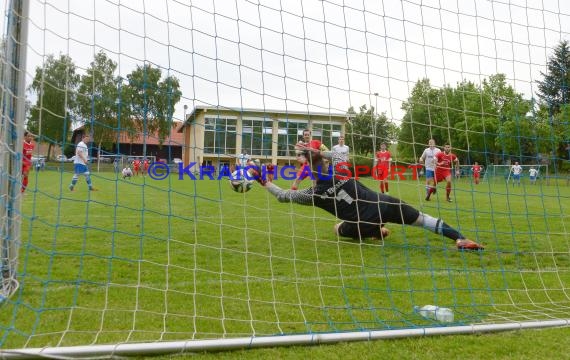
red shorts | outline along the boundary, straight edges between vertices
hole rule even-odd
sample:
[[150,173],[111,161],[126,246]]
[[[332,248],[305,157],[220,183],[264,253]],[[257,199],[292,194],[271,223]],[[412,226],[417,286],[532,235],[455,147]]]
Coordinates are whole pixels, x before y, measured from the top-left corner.
[[24,173],[28,173],[30,170],[32,166],[30,163],[23,163],[22,166],[22,171],[23,175]]
[[376,175],[375,173],[376,179],[381,181],[386,180],[389,174],[388,167],[385,165],[378,165],[375,167]]
[[445,181],[446,178],[451,176],[451,171],[449,170],[436,170],[435,175],[435,182],[437,183]]

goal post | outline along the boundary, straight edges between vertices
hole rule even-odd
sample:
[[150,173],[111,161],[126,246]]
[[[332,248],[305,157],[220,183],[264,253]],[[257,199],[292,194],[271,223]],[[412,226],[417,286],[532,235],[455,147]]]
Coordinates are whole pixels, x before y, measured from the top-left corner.
[[10,1],[6,14],[7,26],[2,48],[2,57],[0,92],[1,99],[0,122],[0,197],[0,232],[1,236],[0,243],[1,271],[0,305],[18,290],[18,262],[21,239],[21,213],[20,209],[21,167],[21,158],[22,136],[25,120],[25,90],[26,58],[27,50],[26,43],[28,28],[27,18],[29,5],[28,1]]
[[[443,2],[436,7],[420,1],[385,7],[380,2],[204,0],[53,2],[5,1],[0,90],[0,239],[2,282],[0,292],[0,355],[5,358],[44,357],[110,357],[294,345],[525,329],[570,325],[570,276],[567,205],[570,189],[565,178],[549,178],[567,170],[565,147],[569,142],[567,104],[547,104],[539,95],[540,84],[560,84],[560,71],[550,68],[566,33],[550,23],[535,26],[539,15],[569,18],[570,11],[537,4],[525,8],[485,2]],[[229,176],[247,159],[273,170],[273,186],[232,187]],[[24,166],[31,144],[37,158],[86,152],[88,164],[74,163],[61,156],[57,166],[26,173]],[[312,178],[306,160],[321,155],[334,166],[348,178]],[[433,184],[425,165],[448,161],[455,171],[455,155],[460,162],[460,173],[435,172],[441,183]],[[510,170],[511,159],[523,159],[523,186],[505,186]],[[145,157],[150,162],[143,176],[122,176],[118,171]],[[531,167],[536,167],[540,186],[526,186]],[[481,181],[474,181],[471,168],[476,161],[482,168]],[[483,251],[464,250],[468,239],[485,247]],[[24,145],[26,129],[39,136]],[[549,154],[548,166],[535,154]],[[447,144],[453,154],[437,155]],[[442,307],[449,316],[437,317]]]

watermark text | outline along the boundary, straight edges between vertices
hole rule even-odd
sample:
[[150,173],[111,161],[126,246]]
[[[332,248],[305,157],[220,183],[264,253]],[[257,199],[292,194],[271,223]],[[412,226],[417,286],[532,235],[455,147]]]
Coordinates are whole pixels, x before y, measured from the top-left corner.
[[[259,168],[253,164],[232,172],[230,168],[226,166],[217,170],[213,165],[198,166],[196,162],[192,162],[187,165],[178,163],[178,180],[188,179],[193,180],[239,180],[243,178],[250,181],[260,177],[265,180],[275,180],[280,179],[291,180],[308,178],[314,180],[330,180],[333,176],[340,181],[352,178],[358,180],[362,177],[369,176],[377,180],[417,180],[422,165],[391,165],[390,167],[379,165],[372,167],[364,165],[355,165],[345,162],[340,162],[335,165],[319,166],[314,172],[307,164],[299,169],[292,165],[275,166],[269,167],[263,165]],[[154,162],[149,165],[148,174],[153,180],[164,180],[170,175],[171,169],[167,164],[160,162]]]

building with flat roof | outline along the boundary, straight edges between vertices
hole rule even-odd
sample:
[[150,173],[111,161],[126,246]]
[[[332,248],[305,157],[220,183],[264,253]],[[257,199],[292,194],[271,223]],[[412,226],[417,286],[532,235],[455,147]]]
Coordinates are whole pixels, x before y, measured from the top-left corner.
[[293,163],[295,159],[294,146],[302,137],[303,130],[309,128],[312,132],[312,138],[320,141],[330,148],[338,142],[338,137],[345,132],[345,124],[349,117],[349,114],[320,113],[277,110],[249,109],[238,109],[213,106],[196,106],[186,118],[185,122],[177,130],[183,133],[182,161],[186,164],[193,162],[203,165],[212,165],[217,168],[222,165],[235,165],[237,157],[243,151],[264,163],[269,162],[279,165]]
[[[107,148],[101,150],[101,155],[150,156],[170,163],[175,158],[181,158],[182,154],[183,140],[183,134],[178,130],[182,122],[173,122],[170,133],[165,139],[161,142],[157,133],[144,135],[143,133],[122,131],[117,135],[117,141]],[[74,146],[81,140],[81,136],[85,130],[85,126],[80,126],[73,131],[71,141]],[[96,146],[96,142],[92,139],[94,146]],[[94,151],[93,156],[97,156]]]

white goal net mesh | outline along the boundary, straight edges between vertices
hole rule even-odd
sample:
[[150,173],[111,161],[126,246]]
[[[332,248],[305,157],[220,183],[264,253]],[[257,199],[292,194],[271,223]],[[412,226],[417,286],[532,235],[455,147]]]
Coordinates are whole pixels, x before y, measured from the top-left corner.
[[[13,1],[5,5],[1,93],[3,104],[1,115],[2,257],[3,284],[0,312],[0,347],[7,349],[234,338],[279,335],[336,333],[570,319],[570,279],[568,197],[570,50],[568,43],[570,7],[564,2],[369,1],[181,0],[46,1]],[[346,214],[324,212],[314,199],[303,204],[281,202],[257,183],[246,193],[233,192],[227,177],[245,158],[278,168],[274,184],[289,190],[300,168],[294,145],[301,141],[317,140],[331,150],[342,141],[350,148],[347,159],[362,184],[374,191],[385,192],[446,223],[486,248],[477,252],[458,251],[455,242],[426,228],[386,223],[392,234],[383,241],[372,237],[356,240],[337,235],[333,229]],[[418,161],[431,138],[439,149],[449,142],[462,170],[426,201],[426,172]],[[427,304],[450,308],[455,315],[452,324],[422,317],[413,308]],[[23,73],[25,93],[14,91],[15,50],[20,44],[27,52],[27,64]],[[24,130],[33,132],[31,155],[46,159],[45,171],[25,170]],[[383,159],[384,143],[392,165],[385,184],[364,170]],[[522,159],[524,177],[520,188],[506,182],[513,160]],[[124,179],[113,165],[120,158],[120,169],[141,158],[142,175]],[[83,168],[56,155],[77,156],[83,150],[96,159]],[[29,5],[29,16],[22,18],[10,8],[21,3]],[[537,165],[540,186],[528,183],[529,168]],[[11,34],[22,24],[27,24],[27,36],[19,41]],[[482,166],[481,182],[472,182],[475,161]],[[313,186],[307,178],[297,186],[302,190]],[[338,201],[348,201],[347,195],[334,193]],[[79,141],[88,134],[84,149]],[[302,140],[306,128],[312,133]]]

